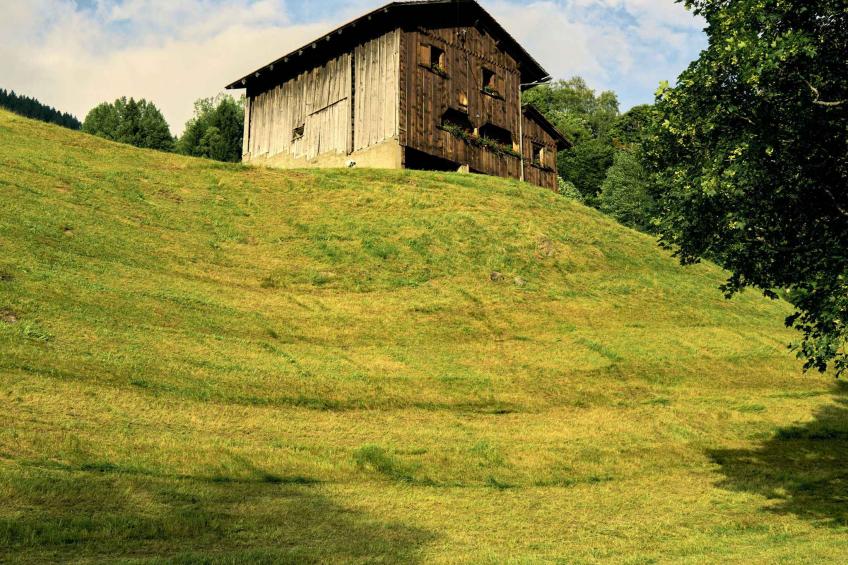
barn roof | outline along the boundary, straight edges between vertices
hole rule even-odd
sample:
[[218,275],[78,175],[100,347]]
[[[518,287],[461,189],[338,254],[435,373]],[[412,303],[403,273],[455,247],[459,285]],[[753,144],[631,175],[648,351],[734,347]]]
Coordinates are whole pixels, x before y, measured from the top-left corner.
[[434,16],[464,26],[476,26],[485,30],[499,41],[504,50],[514,57],[519,65],[522,83],[532,83],[547,78],[548,74],[541,66],[499,23],[474,0],[407,0],[387,4],[339,27],[310,43],[229,84],[226,89],[244,88],[262,84],[272,80],[283,80],[351,48],[365,37],[397,27],[404,22],[423,23],[427,16]]

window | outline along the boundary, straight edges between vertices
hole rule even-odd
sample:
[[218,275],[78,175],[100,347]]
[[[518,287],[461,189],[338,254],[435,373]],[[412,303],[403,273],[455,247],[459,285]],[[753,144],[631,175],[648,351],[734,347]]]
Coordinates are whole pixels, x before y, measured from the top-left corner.
[[482,68],[482,92],[494,97],[501,97],[498,87],[498,78],[495,72],[486,68]]
[[432,45],[422,43],[419,46],[419,64],[424,67],[440,75],[445,76],[447,75],[445,59],[445,51]]
[[455,135],[470,135],[474,133],[474,128],[469,118],[467,113],[452,109],[448,109],[443,115],[441,121],[442,129],[449,131]]
[[543,166],[545,165],[545,147],[543,144],[536,142],[532,142],[532,162],[534,165]]
[[301,125],[295,128],[294,129],[292,135],[292,140],[293,142],[301,139],[304,137],[305,129],[305,125]]
[[508,130],[499,126],[489,123],[488,123],[480,128],[479,132],[481,137],[484,137],[492,140],[503,146],[513,147],[513,134]]
[[442,50],[434,46],[430,46],[430,64],[431,68],[439,67],[443,69],[445,68],[445,52]]

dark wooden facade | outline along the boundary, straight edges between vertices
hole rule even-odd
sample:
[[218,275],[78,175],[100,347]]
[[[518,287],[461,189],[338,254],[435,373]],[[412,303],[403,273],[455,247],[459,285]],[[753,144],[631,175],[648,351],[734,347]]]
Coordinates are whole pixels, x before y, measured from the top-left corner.
[[[340,28],[230,86],[247,88],[245,161],[261,160],[282,166],[303,166],[338,163],[338,156],[353,156],[370,165],[433,169],[462,170],[524,180],[553,189],[557,188],[556,153],[569,143],[540,113],[521,104],[521,90],[547,76],[543,69],[473,0],[425,0],[390,4]],[[326,84],[321,78],[329,61],[336,76],[330,84],[342,84],[333,97],[298,86],[298,98],[305,101],[293,110],[285,92],[292,92],[292,84]],[[311,133],[297,128],[293,120],[321,130]],[[364,68],[376,79],[363,81]],[[323,109],[323,103],[331,99],[334,106]],[[293,126],[298,140],[289,140]],[[359,109],[374,108],[366,115]],[[344,143],[345,139],[367,141]],[[322,160],[322,151],[332,154]]]

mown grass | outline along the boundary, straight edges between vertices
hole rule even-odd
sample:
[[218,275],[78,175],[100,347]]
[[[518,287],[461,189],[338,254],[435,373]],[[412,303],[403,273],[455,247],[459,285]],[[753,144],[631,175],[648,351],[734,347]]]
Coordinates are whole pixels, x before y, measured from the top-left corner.
[[724,275],[711,264],[682,269],[647,236],[622,228],[599,213],[527,185],[485,177],[391,171],[275,171],[212,163],[125,147],[0,112],[0,518],[0,561],[236,563],[324,562],[844,562],[848,556],[845,499],[848,429],[843,390],[828,377],[803,375],[785,345],[794,337],[781,326],[788,307],[750,293],[726,302],[717,289]]

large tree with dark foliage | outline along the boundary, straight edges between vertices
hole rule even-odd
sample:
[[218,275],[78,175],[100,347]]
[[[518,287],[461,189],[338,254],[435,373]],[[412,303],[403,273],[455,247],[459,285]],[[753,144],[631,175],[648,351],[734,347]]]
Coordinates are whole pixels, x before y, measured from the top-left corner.
[[112,103],[102,103],[90,111],[86,117],[82,127],[85,132],[118,142],[130,144],[137,147],[155,149],[165,151],[172,151],[174,147],[174,139],[170,132],[168,124],[159,109],[151,102],[141,99],[137,101],[132,98],[123,97]]
[[184,154],[231,162],[239,162],[242,157],[242,148],[244,121],[244,112],[242,103],[227,95],[215,98],[202,99],[195,102],[195,115],[186,125],[184,133],[177,143],[177,151]]
[[597,93],[579,76],[566,81],[558,81],[552,84],[535,87],[524,94],[524,101],[533,104],[561,131],[572,141],[573,147],[558,154],[558,169],[561,177],[574,184],[588,203],[594,203],[606,175],[607,169],[613,164],[614,152],[610,137],[610,129],[619,114],[618,100],[614,92],[608,91]]
[[81,124],[77,118],[68,113],[61,112],[52,107],[46,105],[33,98],[16,94],[14,91],[8,91],[4,89],[0,89],[0,107],[4,108],[25,117],[36,119],[42,121],[59,125],[71,129],[78,130],[81,128]]
[[656,177],[656,193],[661,203],[661,241],[675,249],[685,264],[706,257],[714,258],[732,272],[724,288],[729,296],[751,285],[772,296],[783,290],[797,310],[786,322],[804,333],[798,349],[808,368],[824,370],[833,365],[838,375],[848,369],[846,343],[848,316],[848,71],[848,11],[845,0],[686,0],[686,5],[708,21],[709,47],[681,75],[675,88],[660,87],[657,105],[658,117],[646,161]]

